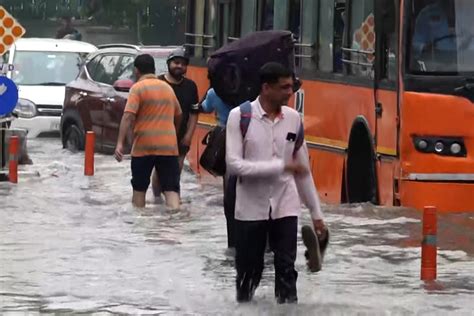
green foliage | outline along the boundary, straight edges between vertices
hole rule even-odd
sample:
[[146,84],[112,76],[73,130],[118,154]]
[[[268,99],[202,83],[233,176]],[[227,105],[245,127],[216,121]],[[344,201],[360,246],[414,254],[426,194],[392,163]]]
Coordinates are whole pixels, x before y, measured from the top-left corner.
[[[64,15],[68,15],[82,21],[77,23],[89,25],[108,26],[133,30],[144,43],[153,44],[179,44],[183,42],[186,5],[187,0],[70,0],[0,0],[0,5],[4,6],[15,17],[21,21],[42,20],[54,20]],[[136,29],[139,24],[141,29]]]

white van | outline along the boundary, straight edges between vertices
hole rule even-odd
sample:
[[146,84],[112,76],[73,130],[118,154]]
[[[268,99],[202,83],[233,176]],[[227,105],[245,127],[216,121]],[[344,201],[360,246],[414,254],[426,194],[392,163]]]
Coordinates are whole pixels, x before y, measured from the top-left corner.
[[33,38],[27,38],[16,41],[9,51],[8,62],[14,68],[6,74],[17,84],[19,91],[19,100],[14,112],[19,117],[12,122],[11,128],[26,129],[28,133],[28,138],[33,138],[44,133],[59,132],[60,121],[62,113],[66,84],[76,78],[87,55],[97,49],[94,45],[78,41],[63,39]]

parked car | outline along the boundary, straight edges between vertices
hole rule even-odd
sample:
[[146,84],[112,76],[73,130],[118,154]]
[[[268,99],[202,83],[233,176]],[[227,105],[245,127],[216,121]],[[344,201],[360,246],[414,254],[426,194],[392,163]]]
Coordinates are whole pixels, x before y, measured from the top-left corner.
[[59,133],[60,122],[63,106],[66,84],[76,78],[87,55],[97,49],[94,45],[84,42],[61,39],[31,38],[17,40],[9,51],[8,63],[13,65],[13,70],[8,71],[7,76],[17,84],[19,91],[19,100],[14,112],[19,117],[11,123],[11,128],[24,129],[28,131],[28,138],[36,137],[44,133],[54,132]]
[[96,151],[107,153],[113,153],[118,137],[119,127],[130,88],[134,82],[133,67],[134,60],[137,55],[146,53],[154,56],[157,74],[167,71],[166,59],[170,52],[176,48],[175,46],[139,46],[122,44],[99,45],[99,50],[88,57],[78,77],[67,85],[64,103],[64,110],[60,130],[63,147],[75,151],[84,149],[86,131],[93,131],[96,136]]

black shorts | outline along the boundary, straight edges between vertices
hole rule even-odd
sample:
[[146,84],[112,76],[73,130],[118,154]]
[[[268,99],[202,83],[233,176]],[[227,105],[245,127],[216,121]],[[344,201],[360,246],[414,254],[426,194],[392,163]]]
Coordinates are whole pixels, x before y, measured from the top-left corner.
[[170,191],[180,193],[180,174],[178,158],[177,156],[145,156],[143,157],[132,157],[131,164],[132,178],[131,183],[134,191],[142,192],[146,192],[150,183],[150,179],[153,167],[155,167],[162,190],[164,192]]

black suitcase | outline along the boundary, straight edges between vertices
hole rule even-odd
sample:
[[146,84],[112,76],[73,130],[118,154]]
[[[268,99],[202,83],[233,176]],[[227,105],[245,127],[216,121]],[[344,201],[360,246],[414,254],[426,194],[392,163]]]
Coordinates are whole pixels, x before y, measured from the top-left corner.
[[260,88],[258,73],[259,69],[267,62],[278,62],[286,66],[294,72],[294,40],[291,32],[287,31],[264,31],[254,32],[222,47],[211,55],[208,61],[208,68],[211,87],[215,90],[217,95],[229,106],[234,107],[248,100],[252,101],[258,96]]

